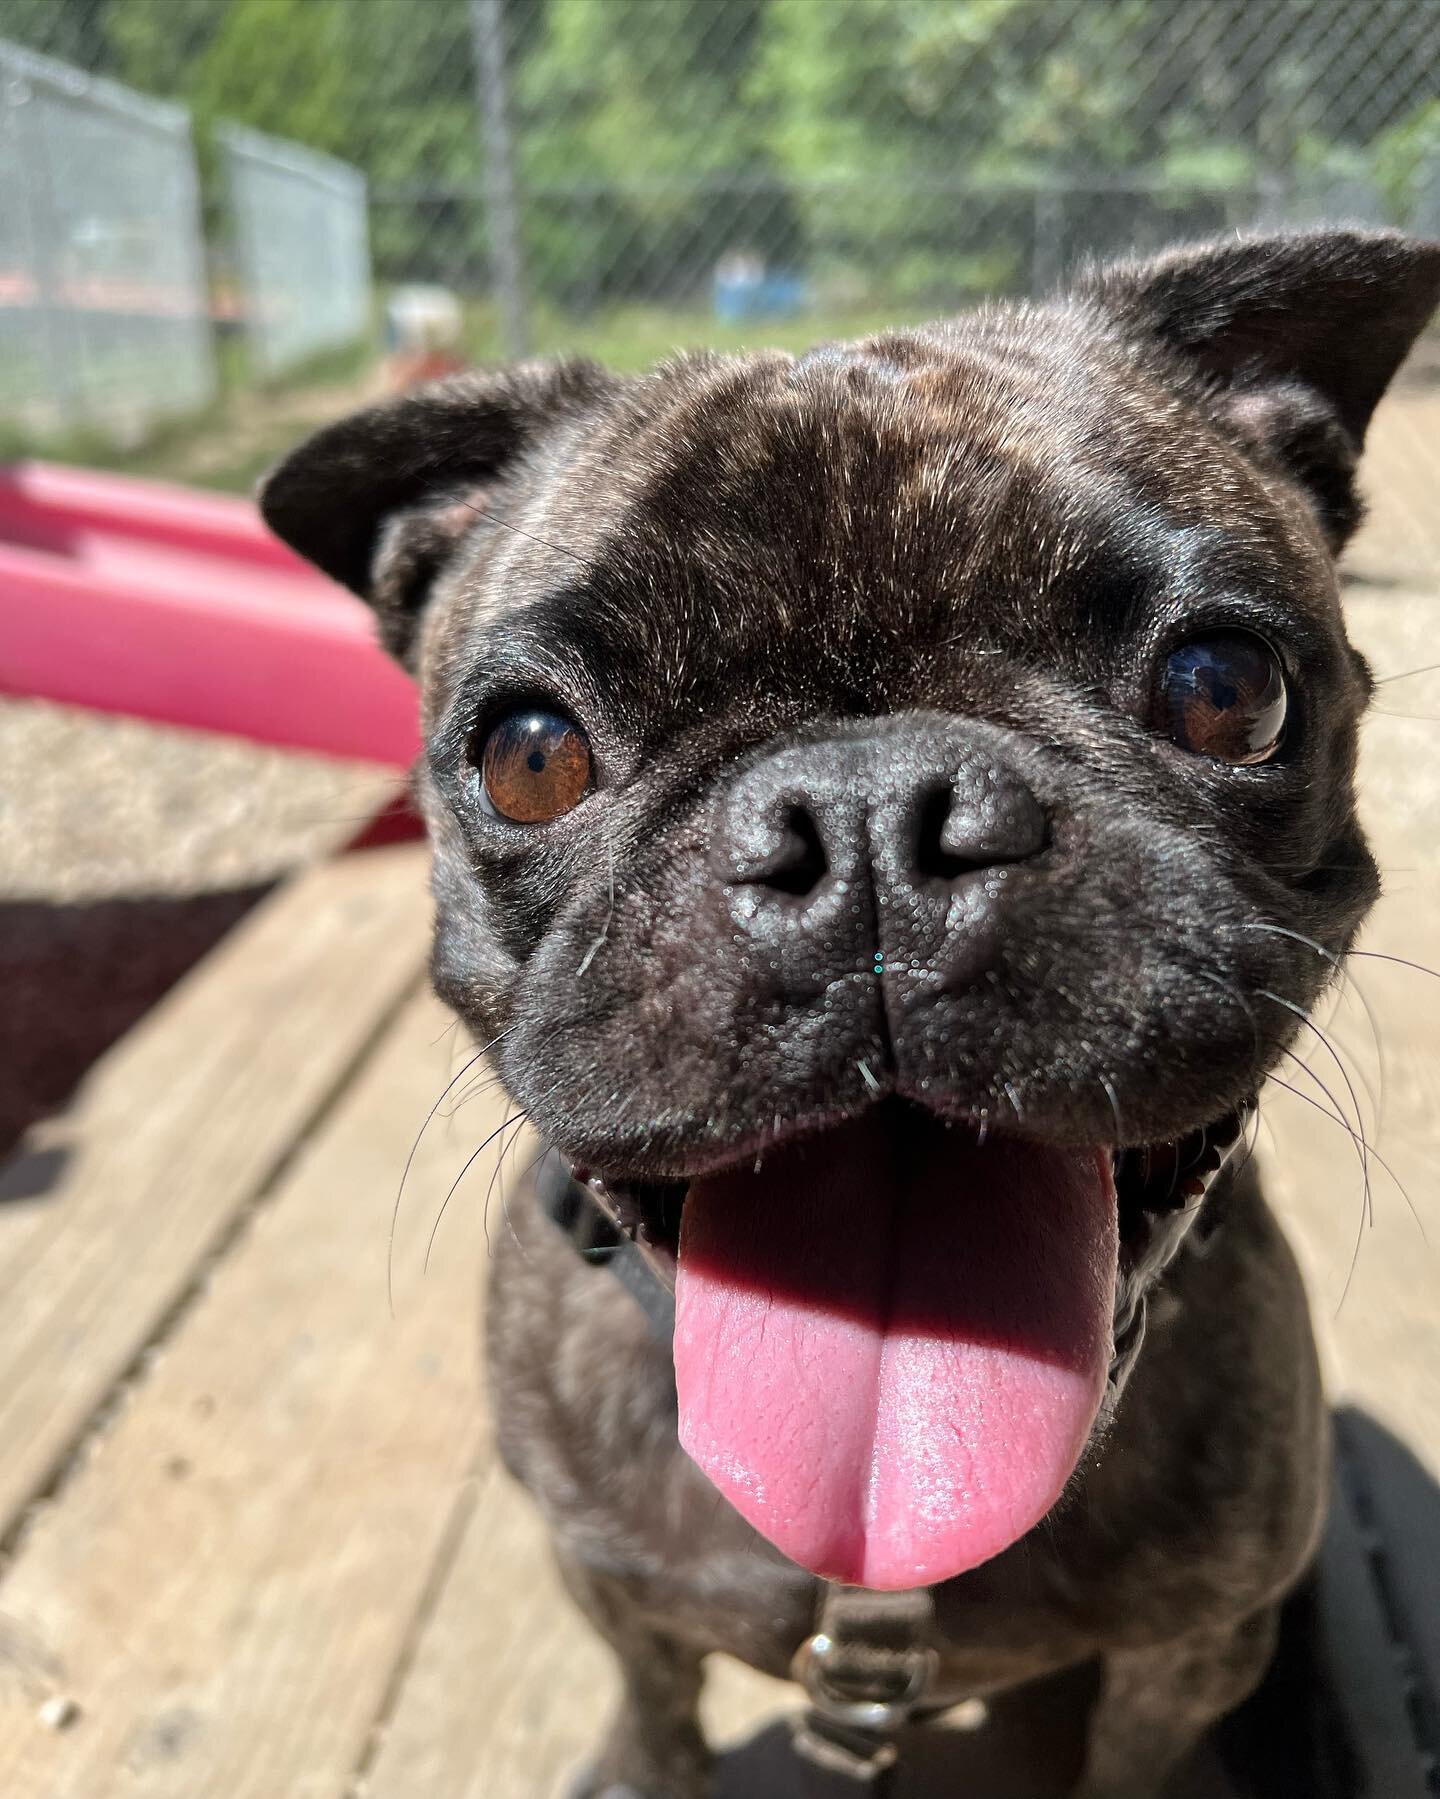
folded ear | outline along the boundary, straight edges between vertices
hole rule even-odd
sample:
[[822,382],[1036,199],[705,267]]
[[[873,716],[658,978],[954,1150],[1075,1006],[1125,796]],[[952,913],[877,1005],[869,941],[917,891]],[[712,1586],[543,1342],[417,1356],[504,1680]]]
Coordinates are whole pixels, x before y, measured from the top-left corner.
[[482,520],[501,483],[566,424],[597,405],[620,384],[593,363],[575,361],[521,365],[501,373],[457,376],[352,415],[310,437],[265,478],[258,493],[261,512],[270,528],[291,547],[375,606],[385,647],[405,661],[433,579],[464,535]]
[[1306,490],[1333,547],[1338,549],[1358,522],[1361,508],[1352,480],[1373,410],[1440,298],[1440,245],[1391,232],[1336,231],[1236,239],[1180,249],[1151,260],[1115,264],[1090,273],[1077,284],[1077,294],[1097,304],[1131,337],[1161,343],[1205,379],[1220,417],[1251,450],[1279,465]]

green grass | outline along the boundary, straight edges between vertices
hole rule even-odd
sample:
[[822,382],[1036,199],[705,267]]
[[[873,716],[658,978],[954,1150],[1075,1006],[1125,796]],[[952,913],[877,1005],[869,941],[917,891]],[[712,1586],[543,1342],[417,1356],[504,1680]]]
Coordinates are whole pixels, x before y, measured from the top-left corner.
[[217,342],[217,397],[203,412],[157,420],[139,443],[118,442],[97,426],[36,435],[0,418],[0,461],[30,456],[235,493],[249,493],[260,475],[311,429],[342,411],[361,391],[376,362],[372,344],[323,352],[274,382],[254,379],[242,342],[224,336]]
[[[891,327],[922,323],[938,314],[934,307],[905,310],[875,308],[836,309],[779,320],[754,320],[736,324],[723,323],[705,308],[683,309],[635,305],[615,306],[580,320],[540,304],[528,315],[529,355],[579,353],[626,372],[647,368],[680,350],[709,349],[730,352],[772,347],[797,352],[827,341],[860,337]],[[495,308],[487,302],[474,302],[466,308],[465,349],[478,362],[490,364],[505,360]]]
[[97,429],[69,431],[37,437],[0,426],[0,461],[31,457],[235,493],[249,493],[261,473],[301,436],[289,418],[277,418],[271,427],[250,428],[242,435],[235,431],[231,406],[222,400],[201,414],[157,423],[139,446],[118,444]]

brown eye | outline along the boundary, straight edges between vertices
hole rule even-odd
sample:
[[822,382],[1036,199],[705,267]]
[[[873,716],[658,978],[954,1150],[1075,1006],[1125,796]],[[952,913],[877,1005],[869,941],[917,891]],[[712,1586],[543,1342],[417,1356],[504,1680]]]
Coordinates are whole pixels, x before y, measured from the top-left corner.
[[533,824],[549,822],[572,810],[586,794],[592,782],[593,766],[588,740],[577,725],[563,716],[534,709],[508,714],[492,727],[483,742],[479,762],[485,798],[495,813],[516,823]]
[[1271,760],[1284,740],[1288,700],[1286,681],[1277,655],[1263,639],[1248,632],[1232,631],[1193,639],[1170,653],[1157,694],[1155,724],[1183,749],[1236,765],[1252,765]]

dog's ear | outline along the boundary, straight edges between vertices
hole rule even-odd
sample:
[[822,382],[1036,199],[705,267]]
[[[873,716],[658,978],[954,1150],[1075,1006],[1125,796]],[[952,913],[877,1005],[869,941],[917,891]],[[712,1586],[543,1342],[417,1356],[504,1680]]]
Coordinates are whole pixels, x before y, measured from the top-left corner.
[[499,483],[534,455],[566,423],[600,404],[620,383],[591,362],[573,361],[519,365],[502,373],[459,375],[352,415],[318,432],[288,456],[260,485],[259,504],[266,523],[282,540],[375,607],[383,643],[400,660],[408,659],[417,621],[435,576],[464,535],[482,519]]
[[1220,416],[1252,451],[1284,468],[1306,491],[1333,548],[1338,550],[1360,519],[1354,474],[1372,412],[1440,298],[1440,245],[1395,233],[1338,230],[1229,240],[1174,251],[1152,260],[1116,264],[1090,273],[1077,284],[1077,294],[1099,305],[1130,337],[1157,340],[1203,374]]

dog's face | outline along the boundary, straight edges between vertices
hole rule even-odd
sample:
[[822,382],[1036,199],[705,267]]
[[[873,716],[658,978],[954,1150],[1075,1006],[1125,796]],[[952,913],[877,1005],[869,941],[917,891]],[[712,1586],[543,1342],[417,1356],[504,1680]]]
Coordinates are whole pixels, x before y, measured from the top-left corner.
[[272,477],[264,505],[280,534],[377,603],[389,642],[420,674],[427,744],[420,785],[436,848],[436,985],[491,1050],[513,1098],[663,1260],[679,1252],[677,1360],[683,1436],[694,1457],[768,1536],[816,1571],[877,1586],[936,1580],[992,1555],[1049,1510],[1140,1345],[1143,1294],[1191,1223],[1261,1081],[1283,1058],[1377,890],[1352,803],[1356,729],[1369,682],[1342,628],[1332,556],[1357,517],[1351,477],[1370,412],[1436,299],[1440,250],[1391,237],[1331,236],[1235,244],[1103,272],[1068,300],[791,356],[686,359],[628,381],[577,364],[453,382],[324,432]]

